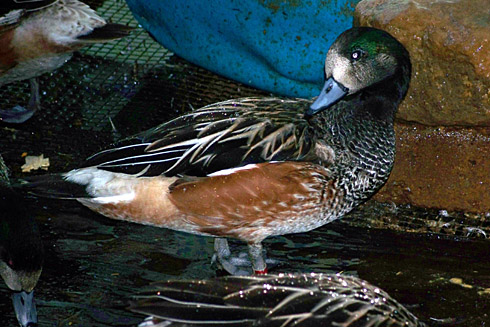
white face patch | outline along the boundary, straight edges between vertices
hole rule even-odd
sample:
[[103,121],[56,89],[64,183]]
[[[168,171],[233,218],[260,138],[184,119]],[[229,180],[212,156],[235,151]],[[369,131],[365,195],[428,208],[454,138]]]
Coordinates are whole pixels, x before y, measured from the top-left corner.
[[335,63],[332,72],[332,76],[337,82],[341,84],[349,90],[349,94],[355,93],[362,88],[358,76],[363,67],[361,66],[354,67],[348,58],[338,55],[334,57]]
[[[337,81],[342,84],[346,84],[346,76],[349,72],[351,68],[351,65],[349,60],[339,55],[335,55],[335,64],[332,71],[332,77]],[[347,87],[349,86],[343,85]]]

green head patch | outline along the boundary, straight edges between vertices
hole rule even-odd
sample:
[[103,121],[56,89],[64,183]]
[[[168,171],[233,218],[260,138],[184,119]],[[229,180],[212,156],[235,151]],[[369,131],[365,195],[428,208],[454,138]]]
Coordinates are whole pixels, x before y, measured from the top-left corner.
[[361,27],[355,31],[359,34],[353,39],[348,48],[351,53],[355,52],[357,50],[361,50],[367,54],[365,55],[370,55],[374,56],[381,53],[392,54],[395,56],[404,55],[406,50],[404,48],[398,41],[386,32],[380,30],[367,27]]

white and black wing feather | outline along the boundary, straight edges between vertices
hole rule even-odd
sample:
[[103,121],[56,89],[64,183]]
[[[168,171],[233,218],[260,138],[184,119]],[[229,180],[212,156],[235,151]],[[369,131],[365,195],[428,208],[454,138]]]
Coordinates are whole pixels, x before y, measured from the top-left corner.
[[100,152],[88,159],[85,166],[93,166],[110,171],[140,174],[145,176],[164,175],[171,176],[182,174],[197,176],[203,176],[219,170],[255,163],[270,161],[305,159],[310,153],[314,143],[308,122],[303,118],[305,109],[310,103],[306,100],[291,100],[275,98],[247,98],[245,99],[231,100],[207,106],[182,116],[123,141],[121,146]]
[[168,326],[257,326],[270,327],[303,326],[382,327],[410,327],[425,326],[417,318],[383,291],[358,278],[348,276],[316,274],[318,275],[244,276],[230,276],[203,281],[171,281],[155,284],[153,290],[138,296],[138,301],[132,305],[131,310],[152,316],[154,322],[163,321],[173,322]]

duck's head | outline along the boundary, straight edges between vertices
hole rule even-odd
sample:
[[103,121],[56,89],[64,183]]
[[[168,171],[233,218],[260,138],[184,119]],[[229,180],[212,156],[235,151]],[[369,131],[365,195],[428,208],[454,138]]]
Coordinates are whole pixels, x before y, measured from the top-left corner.
[[35,304],[33,300],[33,290],[37,283],[40,276],[43,264],[44,253],[39,232],[33,217],[29,213],[24,204],[20,195],[15,194],[12,190],[6,187],[0,186],[0,275],[8,286],[13,292],[12,298],[15,311],[18,320],[21,326],[26,327],[37,326],[37,316]]
[[311,116],[331,106],[344,97],[368,90],[373,90],[380,94],[384,94],[396,102],[395,109],[407,92],[411,71],[411,66],[408,52],[403,45],[388,33],[378,29],[367,27],[356,27],[343,32],[332,45],[328,51],[325,63],[325,73],[326,81],[319,96],[309,109],[306,114]]

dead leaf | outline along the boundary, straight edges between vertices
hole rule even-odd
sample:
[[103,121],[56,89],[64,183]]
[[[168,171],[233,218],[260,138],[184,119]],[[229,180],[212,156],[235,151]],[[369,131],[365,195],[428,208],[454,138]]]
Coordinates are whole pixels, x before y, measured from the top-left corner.
[[25,159],[26,163],[25,164],[21,166],[22,172],[31,172],[29,171],[40,169],[47,170],[50,165],[49,158],[44,158],[44,154],[42,154],[38,156],[26,156]]

